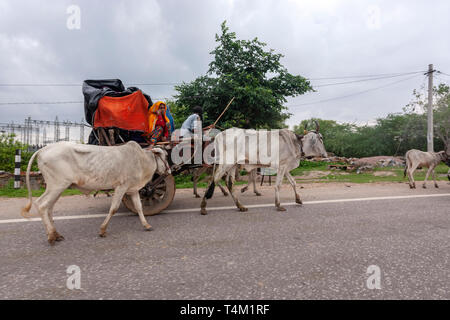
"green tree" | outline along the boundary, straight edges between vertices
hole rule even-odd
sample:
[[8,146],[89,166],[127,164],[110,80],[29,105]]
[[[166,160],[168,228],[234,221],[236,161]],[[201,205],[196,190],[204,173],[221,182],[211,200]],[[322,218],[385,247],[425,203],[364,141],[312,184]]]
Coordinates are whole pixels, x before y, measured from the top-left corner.
[[[450,89],[448,85],[442,83],[437,86],[433,87],[433,111],[434,133],[435,133],[434,140],[435,151],[446,149],[450,155]],[[407,113],[418,113],[423,118],[424,124],[424,137],[426,137],[426,132],[428,104],[428,98],[424,94],[417,90],[413,90],[414,99],[403,109]],[[426,139],[425,144],[422,150],[426,150]]]
[[182,112],[183,117],[188,116],[192,107],[198,104],[204,108],[204,124],[211,124],[221,113],[229,101],[234,97],[236,98],[228,110],[221,119],[219,126],[226,128],[230,127],[253,128],[278,128],[285,127],[284,121],[290,116],[284,104],[287,97],[300,95],[313,89],[305,78],[298,75],[292,75],[281,63],[282,54],[276,53],[272,49],[266,50],[266,44],[255,38],[251,40],[237,40],[235,32],[230,32],[224,20],[221,26],[221,34],[216,36],[217,47],[210,53],[215,57],[210,64],[207,74],[199,77],[190,83],[184,83],[175,87],[178,92],[175,104],[172,108]]
[[[413,100],[403,108],[403,113],[389,114],[385,117],[376,119],[376,125],[367,125],[357,126],[353,124],[345,123],[340,124],[332,120],[312,119],[302,121],[300,125],[293,128],[298,133],[302,133],[304,125],[315,120],[319,122],[321,132],[324,137],[324,142],[326,150],[340,156],[351,157],[361,157],[383,155],[403,155],[410,149],[427,150],[427,97],[419,90],[413,90]],[[434,143],[436,151],[445,149],[450,155],[450,87],[444,84],[440,84],[433,89],[435,138]]]
[[[28,152],[28,147],[20,142],[19,142],[14,139],[15,135],[13,134],[0,134],[0,171],[4,171],[12,173],[14,172],[15,162],[15,153],[16,149],[22,150],[21,170],[25,171],[32,153]],[[32,170],[37,170],[36,161],[32,167]]]
[[443,142],[443,147],[450,156],[450,87],[444,84],[440,84],[436,89],[438,97],[434,111],[434,126],[436,134]]
[[[389,155],[394,156],[403,155],[409,150],[414,148],[423,150],[426,149],[426,118],[425,114],[409,113],[402,114],[389,114],[383,118],[379,118],[374,125],[357,125],[349,123],[338,123],[333,120],[312,119],[302,121],[300,125],[294,127],[294,132],[302,134],[306,123],[308,127],[314,129],[314,121],[318,121],[324,140],[326,150],[339,156],[350,157],[365,157],[381,155]],[[436,140],[436,147],[441,148],[443,144],[440,140]]]

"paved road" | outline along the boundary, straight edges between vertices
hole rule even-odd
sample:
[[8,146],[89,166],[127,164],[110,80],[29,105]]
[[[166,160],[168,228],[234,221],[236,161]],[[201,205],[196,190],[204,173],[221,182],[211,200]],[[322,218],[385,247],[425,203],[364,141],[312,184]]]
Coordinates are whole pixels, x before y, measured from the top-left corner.
[[[58,231],[65,236],[66,240],[52,247],[47,244],[42,222],[21,222],[17,209],[24,203],[23,199],[0,199],[0,299],[117,299],[380,299],[450,299],[450,185],[441,183],[441,189],[409,190],[405,184],[361,185],[309,185],[300,191],[305,202],[304,206],[288,205],[286,212],[276,212],[272,206],[253,207],[245,214],[231,208],[211,210],[208,216],[201,216],[197,210],[199,200],[192,198],[188,190],[178,192],[173,205],[167,213],[148,218],[155,231],[145,232],[136,216],[129,215],[122,207],[122,214],[112,218],[107,238],[100,238],[96,235],[103,218],[91,215],[107,212],[109,198],[94,199],[78,196],[61,198],[55,214],[67,218],[56,222]],[[78,265],[81,271],[81,290],[69,290],[66,286],[67,275],[66,270],[69,265]],[[368,276],[367,269],[372,264],[381,269],[381,289],[368,290],[366,283]],[[248,204],[268,204],[273,202],[271,189],[265,187],[263,197],[255,197],[249,193],[242,196],[242,202]],[[211,207],[231,206],[231,200],[218,194],[210,203]],[[293,202],[292,193],[286,186],[283,190],[283,202]]]

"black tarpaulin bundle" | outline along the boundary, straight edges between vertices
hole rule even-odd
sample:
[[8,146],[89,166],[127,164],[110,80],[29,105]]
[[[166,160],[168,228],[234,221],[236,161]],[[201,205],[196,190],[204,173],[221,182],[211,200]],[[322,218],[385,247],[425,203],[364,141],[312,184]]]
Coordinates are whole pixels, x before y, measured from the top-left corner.
[[[97,110],[99,101],[102,98],[106,96],[115,97],[121,97],[129,95],[139,90],[137,87],[131,87],[125,88],[125,87],[120,79],[105,79],[103,80],[86,80],[83,82],[82,91],[84,98],[84,109],[86,122],[93,126],[94,126],[95,114]],[[142,132],[129,131],[118,128],[120,136],[126,141],[133,140],[138,142],[142,142],[146,141],[142,137]],[[94,131],[92,131],[89,137],[88,144],[97,144],[99,143]],[[153,103],[149,95],[142,93],[148,102],[148,106],[152,106]]]
[[[85,118],[87,123],[93,125],[95,113],[97,109],[98,105],[98,101],[105,96],[118,97],[129,95],[136,91],[141,90],[136,87],[131,87],[125,88],[121,80],[117,79],[106,79],[104,80],[85,80],[83,83],[82,90],[84,97],[84,104]],[[150,107],[153,103],[149,95],[144,93],[144,97],[146,98],[149,103]]]

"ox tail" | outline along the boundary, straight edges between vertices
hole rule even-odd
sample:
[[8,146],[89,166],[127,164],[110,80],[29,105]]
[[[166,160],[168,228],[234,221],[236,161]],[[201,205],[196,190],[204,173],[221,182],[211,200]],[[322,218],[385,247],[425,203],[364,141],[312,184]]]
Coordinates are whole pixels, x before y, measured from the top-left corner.
[[404,174],[404,178],[406,177],[408,168],[409,168],[410,164],[410,162],[408,158],[408,155],[406,155],[405,164]]
[[29,213],[30,210],[32,206],[32,194],[30,186],[30,181],[29,174],[30,176],[31,167],[35,157],[37,156],[40,151],[40,149],[33,154],[28,163],[26,174],[26,182],[28,193],[28,198],[29,202],[26,206],[22,208],[21,214],[23,217],[28,219],[34,216],[38,216],[38,214],[33,215]]

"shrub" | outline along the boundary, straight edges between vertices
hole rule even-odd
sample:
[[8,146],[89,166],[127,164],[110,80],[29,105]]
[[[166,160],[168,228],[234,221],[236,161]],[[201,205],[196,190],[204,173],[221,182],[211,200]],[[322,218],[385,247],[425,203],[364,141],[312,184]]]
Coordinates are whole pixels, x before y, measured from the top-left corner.
[[[27,151],[28,146],[18,141],[14,141],[15,134],[0,134],[0,170],[9,172],[13,173],[15,165],[15,153],[16,149],[22,150],[21,170],[25,171],[32,153]],[[38,170],[36,163],[32,166],[32,170]]]

